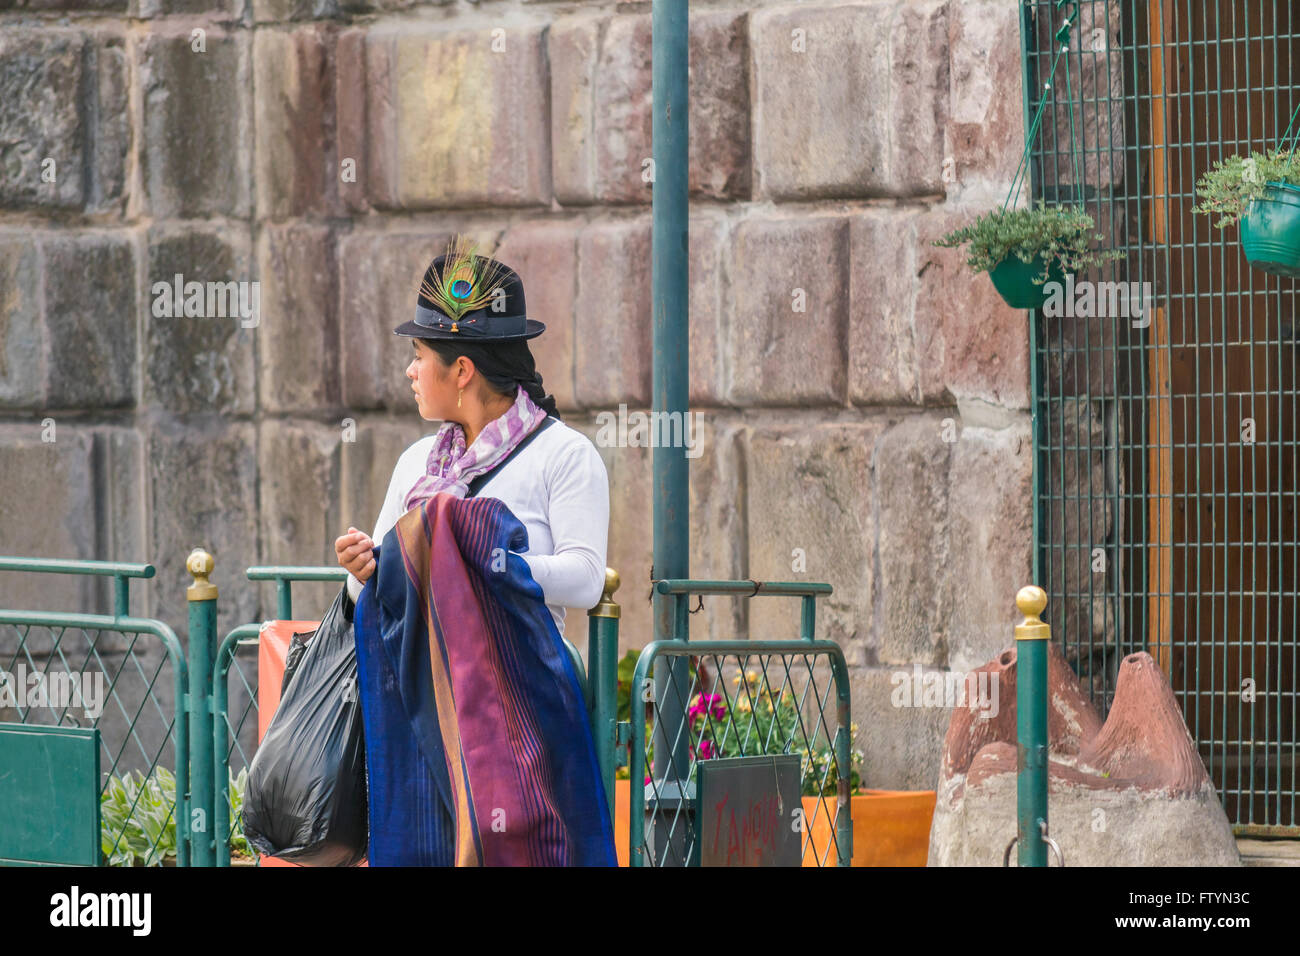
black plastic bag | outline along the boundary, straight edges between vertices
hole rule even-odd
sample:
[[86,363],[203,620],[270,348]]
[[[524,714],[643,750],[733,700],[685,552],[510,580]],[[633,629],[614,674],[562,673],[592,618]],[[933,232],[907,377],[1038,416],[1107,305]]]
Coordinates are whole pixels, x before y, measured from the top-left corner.
[[284,697],[288,686],[299,666],[308,642],[317,633],[318,629],[307,632],[293,634],[287,651],[280,692],[280,699]]
[[357,668],[353,627],[343,607],[349,599],[342,589],[304,649],[249,769],[243,805],[244,833],[249,844],[259,852],[305,866],[354,866],[366,858],[368,829],[363,722],[356,680]]

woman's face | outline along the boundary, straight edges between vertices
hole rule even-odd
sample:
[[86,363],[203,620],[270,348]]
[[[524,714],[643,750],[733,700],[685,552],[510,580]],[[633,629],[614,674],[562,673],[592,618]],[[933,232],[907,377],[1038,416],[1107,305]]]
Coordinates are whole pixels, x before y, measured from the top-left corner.
[[445,366],[439,355],[419,340],[413,338],[414,354],[411,362],[406,370],[406,375],[411,381],[421,418],[430,421],[440,421],[457,420],[457,399],[459,395],[457,365]]

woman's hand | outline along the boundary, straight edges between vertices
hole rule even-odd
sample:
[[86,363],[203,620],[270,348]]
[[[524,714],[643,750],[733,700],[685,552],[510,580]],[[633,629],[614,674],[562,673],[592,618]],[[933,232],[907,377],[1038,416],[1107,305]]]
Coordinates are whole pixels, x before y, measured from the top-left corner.
[[336,552],[339,564],[350,572],[359,580],[364,582],[373,574],[376,565],[373,556],[374,543],[365,533],[349,526],[349,533],[336,539]]

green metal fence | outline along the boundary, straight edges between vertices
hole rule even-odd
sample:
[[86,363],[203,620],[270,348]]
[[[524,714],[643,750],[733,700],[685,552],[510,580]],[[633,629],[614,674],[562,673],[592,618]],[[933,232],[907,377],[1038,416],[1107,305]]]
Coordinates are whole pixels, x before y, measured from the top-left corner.
[[851,792],[855,773],[851,742],[849,677],[842,651],[837,643],[814,639],[816,596],[832,592],[829,584],[738,581],[659,580],[655,585],[659,594],[672,596],[683,612],[688,595],[777,596],[800,597],[802,604],[800,637],[787,641],[765,640],[695,641],[680,639],[652,642],[640,654],[632,684],[630,733],[632,778],[630,809],[630,861],[633,866],[695,866],[700,860],[700,838],[697,828],[696,771],[701,762],[716,758],[787,754],[800,754],[804,806],[784,809],[781,817],[800,832],[804,865],[849,865],[852,857]]
[[1055,596],[1048,614],[1054,635],[1103,714],[1110,708],[1119,660],[1131,651],[1148,650],[1164,668],[1222,801],[1239,833],[1300,834],[1297,811],[1297,636],[1300,632],[1300,516],[1296,504],[1297,339],[1295,282],[1250,269],[1238,249],[1238,229],[1216,230],[1208,217],[1193,214],[1196,180],[1217,160],[1275,146],[1300,98],[1300,9],[1286,0],[1081,0],[1066,61],[1073,82],[1043,87],[1063,12],[1056,0],[1027,0],[1021,6],[1026,117],[1049,100],[1040,135],[1032,146],[1030,178],[1034,198],[1084,204],[1109,244],[1127,257],[1077,281],[1097,293],[1088,309],[1076,298],[1065,316],[1031,312],[1036,524],[1035,578]]
[[[156,863],[171,849],[179,866],[190,865],[188,804],[190,728],[187,710],[188,668],[178,640],[166,622],[129,615],[129,585],[132,578],[153,578],[153,565],[109,562],[0,557],[0,571],[103,576],[113,579],[114,609],[111,615],[0,609],[0,668],[10,692],[0,698],[0,723],[98,730],[100,778],[92,783],[102,801],[102,854],[105,861]],[[60,790],[55,799],[67,802],[67,817],[78,816],[85,801],[84,793]],[[14,807],[5,807],[5,827],[18,831],[38,828],[35,820],[16,817]]]

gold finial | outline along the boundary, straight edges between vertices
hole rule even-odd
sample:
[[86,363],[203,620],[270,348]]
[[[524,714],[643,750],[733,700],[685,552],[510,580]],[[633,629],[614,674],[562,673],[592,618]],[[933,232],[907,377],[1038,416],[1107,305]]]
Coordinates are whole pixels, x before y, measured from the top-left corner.
[[1030,585],[1020,589],[1016,596],[1016,604],[1019,610],[1024,616],[1024,621],[1015,628],[1015,640],[1042,639],[1050,639],[1050,626],[1042,621],[1040,616],[1047,604],[1047,594],[1041,587]]
[[207,579],[212,572],[215,565],[213,557],[207,552],[201,548],[195,547],[186,560],[186,569],[193,576],[194,582],[186,589],[187,601],[214,600],[218,597],[218,588]]
[[614,569],[606,567],[605,582],[603,593],[599,603],[588,611],[589,616],[596,616],[612,618],[620,618],[621,608],[613,599],[613,595],[620,585],[620,576]]

